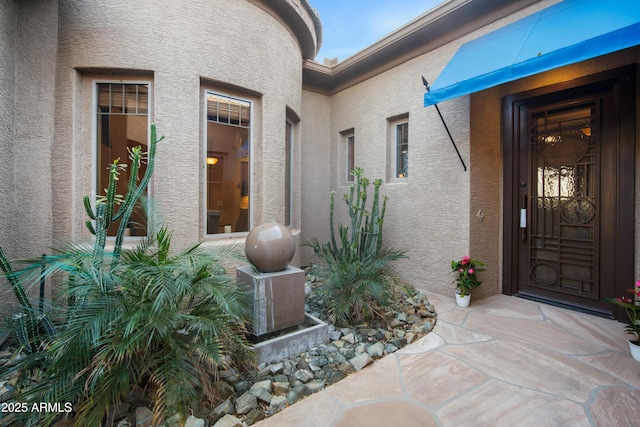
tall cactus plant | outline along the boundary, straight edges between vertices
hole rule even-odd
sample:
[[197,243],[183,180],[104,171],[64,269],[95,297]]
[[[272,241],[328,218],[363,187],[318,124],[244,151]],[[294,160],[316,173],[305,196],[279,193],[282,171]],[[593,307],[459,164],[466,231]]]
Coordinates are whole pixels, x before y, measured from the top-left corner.
[[[126,193],[124,198],[116,193],[116,186],[120,173],[127,165],[120,164],[117,158],[110,167],[108,184],[106,195],[97,199],[95,209],[92,209],[90,198],[85,194],[83,201],[86,213],[90,219],[86,221],[86,225],[90,232],[97,237],[94,249],[94,257],[98,257],[105,249],[108,228],[113,224],[119,222],[114,248],[114,255],[117,260],[121,252],[125,231],[136,203],[147,187],[153,172],[155,161],[156,146],[164,137],[157,139],[156,126],[152,123],[149,151],[147,155],[148,164],[144,175],[138,183],[138,175],[144,154],[140,145],[130,150],[131,170]],[[116,212],[115,208],[117,204],[121,205]]]
[[[105,196],[99,198],[96,202],[95,210],[92,209],[90,197],[84,196],[84,202],[85,210],[90,219],[86,223],[90,232],[96,236],[94,245],[93,260],[101,263],[105,248],[107,233],[109,226],[120,221],[115,241],[112,260],[117,261],[121,252],[125,231],[136,203],[147,187],[153,172],[155,160],[156,146],[164,137],[157,139],[156,126],[151,126],[150,144],[148,153],[143,153],[142,148],[138,146],[130,150],[131,170],[126,193],[124,197],[116,194],[116,185],[121,171],[127,166],[119,163],[119,159],[114,161],[110,168],[108,187]],[[13,326],[18,341],[25,345],[27,350],[32,353],[36,352],[40,347],[43,340],[42,333],[52,336],[55,332],[53,324],[47,316],[34,310],[21,279],[0,246],[0,267],[5,275],[21,309],[21,313],[17,314],[13,320],[18,324]],[[138,181],[138,173],[145,154],[148,162],[144,176]],[[73,304],[73,300],[69,300],[69,304]],[[116,212],[116,205],[120,205]],[[74,280],[70,280],[71,286]]]
[[355,168],[352,172],[355,181],[343,198],[347,205],[350,218],[350,225],[340,224],[336,236],[334,220],[335,192],[331,192],[330,207],[330,240],[321,245],[315,237],[305,244],[312,247],[320,259],[320,263],[314,265],[312,271],[324,280],[318,290],[328,303],[330,318],[337,323],[344,323],[351,320],[361,320],[380,313],[379,307],[386,308],[392,306],[395,288],[401,288],[410,294],[413,290],[399,279],[390,262],[406,257],[404,250],[383,247],[382,233],[388,197],[384,196],[380,204],[380,188],[383,180],[378,179],[373,181],[374,192],[370,209],[367,209],[369,179],[364,177],[362,168]]
[[369,179],[363,176],[363,168],[355,168],[352,172],[355,183],[349,188],[349,193],[344,195],[344,200],[347,204],[350,218],[350,227],[343,224],[339,224],[338,231],[341,245],[338,245],[335,234],[334,217],[335,191],[331,192],[330,209],[330,219],[331,239],[324,247],[337,258],[362,261],[378,254],[382,246],[382,230],[388,197],[384,196],[381,210],[379,204],[379,191],[383,181],[379,178],[373,181],[374,188],[373,201],[370,212],[366,207],[368,193]]

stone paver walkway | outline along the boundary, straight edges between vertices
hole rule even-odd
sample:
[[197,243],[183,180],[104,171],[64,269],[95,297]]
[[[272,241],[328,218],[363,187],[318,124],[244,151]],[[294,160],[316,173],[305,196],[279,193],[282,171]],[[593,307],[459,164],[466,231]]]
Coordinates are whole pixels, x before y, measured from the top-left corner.
[[438,321],[433,331],[422,339],[255,425],[261,427],[303,426],[307,427],[402,426],[406,427],[515,426],[640,426],[640,363],[630,357],[623,323],[503,295],[499,295],[472,302],[466,309],[456,307],[453,297],[427,294],[438,314]]

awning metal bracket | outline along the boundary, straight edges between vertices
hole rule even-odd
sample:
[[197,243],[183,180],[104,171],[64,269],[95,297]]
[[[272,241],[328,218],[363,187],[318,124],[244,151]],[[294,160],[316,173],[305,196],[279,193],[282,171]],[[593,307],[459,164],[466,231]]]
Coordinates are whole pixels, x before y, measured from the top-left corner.
[[[467,167],[455,143],[453,138],[443,117],[439,109],[438,105],[434,103],[434,106],[442,122],[454,148],[462,164],[465,172],[467,171]],[[429,85],[423,75],[422,77],[422,81],[428,93],[430,90]]]

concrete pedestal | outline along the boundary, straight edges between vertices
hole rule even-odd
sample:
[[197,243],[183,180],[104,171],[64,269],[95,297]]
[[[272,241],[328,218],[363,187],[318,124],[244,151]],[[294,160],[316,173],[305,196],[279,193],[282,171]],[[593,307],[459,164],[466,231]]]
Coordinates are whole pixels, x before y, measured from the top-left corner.
[[250,266],[237,267],[237,283],[253,294],[254,312],[253,334],[259,336],[286,328],[304,323],[305,319],[304,306],[305,299],[304,290],[305,276],[303,270],[290,266],[282,271],[270,273],[256,273]]

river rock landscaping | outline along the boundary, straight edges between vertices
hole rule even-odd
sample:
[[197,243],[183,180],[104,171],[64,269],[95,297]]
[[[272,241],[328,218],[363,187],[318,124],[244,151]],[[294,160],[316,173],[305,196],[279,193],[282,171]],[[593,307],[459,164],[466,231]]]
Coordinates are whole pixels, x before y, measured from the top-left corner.
[[[307,351],[295,357],[274,363],[258,365],[258,370],[250,374],[242,374],[233,369],[219,371],[219,378],[211,384],[215,395],[215,400],[203,400],[197,408],[191,408],[191,415],[185,419],[176,415],[165,420],[164,425],[170,427],[183,425],[189,427],[230,427],[249,426],[284,409],[311,394],[315,393],[355,372],[359,371],[375,361],[415,341],[431,331],[437,320],[437,315],[434,308],[423,293],[418,292],[412,297],[404,294],[398,295],[396,311],[385,313],[385,318],[373,322],[341,327],[329,324],[329,333],[330,342]],[[143,390],[135,388],[124,401],[113,407],[110,426],[123,427],[133,426],[140,427],[152,426],[151,398]],[[305,311],[328,323],[325,304],[314,291],[317,281],[315,277],[308,275],[305,285],[306,298]],[[0,402],[5,406],[19,404],[13,398],[12,389],[17,379],[13,378],[0,378]],[[16,357],[21,357],[8,340],[0,349],[0,366]],[[0,415],[0,426],[18,427],[11,420],[11,416],[5,412]],[[64,427],[73,425],[72,413],[63,417],[53,426]]]

